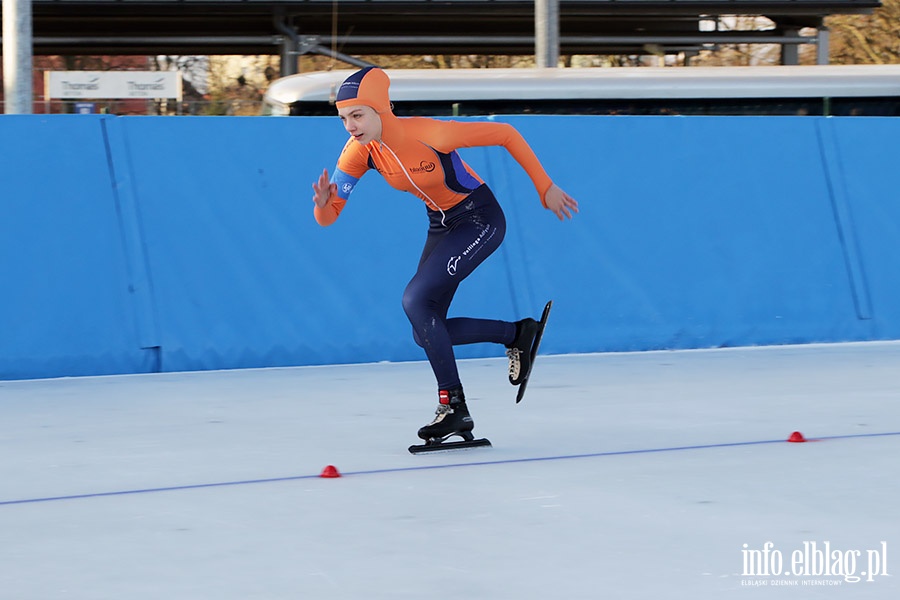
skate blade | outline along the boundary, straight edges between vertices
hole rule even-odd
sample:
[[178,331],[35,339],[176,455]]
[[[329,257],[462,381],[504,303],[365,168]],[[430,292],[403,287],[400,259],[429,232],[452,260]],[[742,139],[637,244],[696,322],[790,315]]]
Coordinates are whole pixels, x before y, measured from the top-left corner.
[[413,454],[430,453],[484,447],[491,447],[491,442],[485,438],[451,442],[445,442],[439,441],[427,442],[421,445],[414,445],[409,447],[409,452]]
[[516,404],[520,403],[524,396],[528,381],[534,368],[534,364],[541,342],[552,305],[552,300],[545,305],[542,316],[539,322],[539,329],[533,344],[530,355],[530,367],[528,372],[519,385],[516,398]]

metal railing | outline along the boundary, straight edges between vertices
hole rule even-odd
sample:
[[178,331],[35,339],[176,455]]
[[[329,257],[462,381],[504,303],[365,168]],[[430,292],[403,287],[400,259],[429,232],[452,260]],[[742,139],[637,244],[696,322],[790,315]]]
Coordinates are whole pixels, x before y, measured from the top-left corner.
[[[260,114],[262,102],[242,99],[204,100],[179,101],[169,100],[52,100],[36,99],[33,104],[33,114],[100,114],[121,115],[190,116],[255,116]],[[0,98],[0,115],[5,111],[4,101]]]

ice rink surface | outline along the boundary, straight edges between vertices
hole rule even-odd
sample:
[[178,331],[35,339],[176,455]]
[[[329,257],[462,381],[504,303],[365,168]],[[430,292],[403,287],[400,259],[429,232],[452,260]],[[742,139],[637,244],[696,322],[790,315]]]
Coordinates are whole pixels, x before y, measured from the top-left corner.
[[[494,448],[415,456],[406,452],[418,427],[430,421],[437,399],[427,363],[401,363],[0,382],[0,599],[222,600],[459,598],[469,600],[526,599],[640,599],[899,598],[900,594],[900,342],[540,357],[525,400],[516,406],[503,359],[461,361],[461,371],[478,435],[490,438]],[[326,465],[338,467],[341,478],[318,477]],[[801,431],[810,442],[785,442],[793,431]]]

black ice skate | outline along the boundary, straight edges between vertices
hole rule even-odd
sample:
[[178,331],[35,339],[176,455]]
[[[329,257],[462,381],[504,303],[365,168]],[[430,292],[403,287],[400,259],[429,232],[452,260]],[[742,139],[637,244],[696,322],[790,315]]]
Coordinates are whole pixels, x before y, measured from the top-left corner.
[[[414,454],[424,452],[484,446],[490,446],[490,442],[486,439],[475,439],[472,433],[474,422],[469,413],[462,388],[458,388],[451,390],[439,390],[439,404],[433,421],[419,429],[418,436],[425,441],[424,445],[410,446],[409,451]],[[445,442],[451,436],[459,436],[464,440],[460,442]]]
[[522,400],[542,338],[547,321],[552,305],[552,301],[548,301],[544,308],[540,321],[535,321],[529,318],[517,323],[517,335],[512,345],[508,347],[507,354],[509,361],[509,379],[511,384],[519,386],[516,400],[516,404]]

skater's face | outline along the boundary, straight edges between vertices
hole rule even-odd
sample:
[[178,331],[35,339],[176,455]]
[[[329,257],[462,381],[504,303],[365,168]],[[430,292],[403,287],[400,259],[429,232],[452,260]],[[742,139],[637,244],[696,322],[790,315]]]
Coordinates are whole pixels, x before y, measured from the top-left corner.
[[358,142],[365,145],[372,141],[380,141],[382,133],[382,124],[381,119],[377,112],[371,107],[364,105],[356,105],[340,108],[338,112],[340,118],[343,123],[346,130]]

